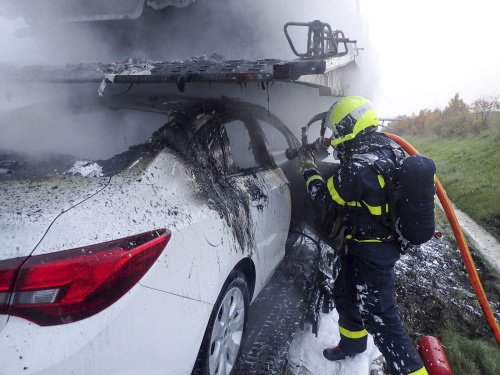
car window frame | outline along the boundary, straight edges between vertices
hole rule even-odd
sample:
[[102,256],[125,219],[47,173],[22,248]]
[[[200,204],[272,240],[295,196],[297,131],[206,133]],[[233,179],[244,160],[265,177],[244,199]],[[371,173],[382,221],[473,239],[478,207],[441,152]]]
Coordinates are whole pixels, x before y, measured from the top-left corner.
[[[211,113],[203,124],[197,123],[193,130],[189,143],[195,138],[200,136],[200,132],[204,131],[208,134],[220,134],[220,138],[217,142],[220,146],[223,157],[223,178],[244,175],[250,175],[259,172],[279,168],[275,161],[261,125],[260,121],[264,122],[278,131],[285,139],[289,147],[298,147],[300,143],[293,133],[281,120],[264,108],[259,106],[243,103],[235,102],[230,105],[218,106],[214,106]],[[226,130],[225,125],[233,121],[242,121],[247,130],[250,137],[250,146],[258,165],[254,167],[233,169],[236,168],[232,154],[232,150]],[[213,152],[207,147],[211,140],[205,137],[205,143],[204,147],[207,152]],[[214,155],[207,155],[208,158],[217,159]],[[216,131],[209,131],[211,127],[215,127]],[[204,109],[210,109],[209,105]]]
[[[240,111],[236,113],[232,111],[228,111],[218,116],[216,120],[219,122],[219,126],[223,128],[222,135],[223,149],[227,151],[225,152],[226,164],[226,176],[229,177],[253,174],[257,172],[264,171],[276,168],[277,166],[267,144],[262,130],[258,121],[251,116],[251,114]],[[254,156],[257,165],[254,167],[242,168],[236,166],[232,154],[233,152],[225,126],[232,121],[241,121],[247,130],[250,138],[250,146]],[[234,171],[230,169],[235,168]]]

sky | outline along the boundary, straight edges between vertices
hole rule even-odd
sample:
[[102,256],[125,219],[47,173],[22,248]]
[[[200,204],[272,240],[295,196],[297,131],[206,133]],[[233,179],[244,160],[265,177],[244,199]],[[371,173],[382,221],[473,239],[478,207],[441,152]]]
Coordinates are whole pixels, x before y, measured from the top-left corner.
[[[359,59],[361,70],[358,81],[354,86],[362,95],[369,95],[376,106],[381,117],[389,117],[416,112],[424,108],[444,108],[451,97],[457,92],[468,103],[480,97],[500,95],[500,50],[497,46],[500,0],[314,0],[227,0],[232,6],[225,18],[234,18],[240,8],[246,9],[238,20],[242,32],[229,34],[225,28],[216,26],[224,21],[220,19],[206,30],[206,34],[213,37],[213,45],[203,39],[199,44],[207,48],[189,51],[193,43],[177,43],[178,56],[165,55],[167,59],[195,56],[213,50],[227,56],[227,50],[234,50],[234,45],[245,46],[240,52],[244,55],[260,54],[264,57],[271,57],[272,52],[278,55],[288,46],[283,42],[282,24],[288,20],[307,21],[317,18],[345,31],[347,36],[360,41],[359,46],[364,48]],[[20,19],[8,20],[0,15],[0,61],[18,62],[47,61],[47,55],[26,31],[26,24]],[[96,47],[97,41],[93,38],[86,45],[80,38],[78,43],[72,43],[73,62],[79,62],[80,51],[88,51],[100,57],[110,49],[105,46]],[[63,61],[60,47],[51,52],[51,57],[59,56],[59,64]],[[244,39],[239,42],[227,40],[221,45],[220,38]],[[357,8],[358,3],[362,17],[352,14]],[[262,42],[262,48],[250,46]],[[266,38],[270,41],[265,48],[263,42]],[[155,59],[164,57],[159,52]],[[249,9],[249,4],[254,4],[254,9]],[[269,49],[269,43],[276,47]],[[197,0],[207,2],[216,0]],[[152,50],[159,51],[154,45]],[[224,51],[224,44],[229,47]]]
[[375,89],[373,100],[381,115],[410,114],[424,108],[444,108],[451,97],[457,92],[468,103],[480,97],[500,95],[500,48],[498,48],[500,4],[499,0],[477,0],[473,1],[455,0],[360,0],[361,11],[364,16],[372,50],[364,51],[369,54],[374,54],[379,67],[379,75]]

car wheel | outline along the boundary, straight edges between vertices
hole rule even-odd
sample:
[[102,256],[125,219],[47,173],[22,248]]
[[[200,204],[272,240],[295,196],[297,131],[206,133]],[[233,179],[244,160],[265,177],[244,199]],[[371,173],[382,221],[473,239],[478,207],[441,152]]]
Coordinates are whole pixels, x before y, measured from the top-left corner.
[[213,310],[211,316],[205,335],[200,353],[203,363],[203,375],[229,375],[232,371],[240,354],[246,329],[249,304],[249,295],[247,282],[242,274],[238,273],[229,279],[218,298]]

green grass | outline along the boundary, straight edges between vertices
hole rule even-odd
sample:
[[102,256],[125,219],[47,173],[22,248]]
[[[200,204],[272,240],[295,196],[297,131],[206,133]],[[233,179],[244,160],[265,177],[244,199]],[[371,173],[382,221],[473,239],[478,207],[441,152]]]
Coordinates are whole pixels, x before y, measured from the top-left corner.
[[473,340],[464,337],[450,329],[444,331],[441,335],[441,340],[448,360],[452,369],[453,375],[496,375],[500,374],[500,350],[497,344],[492,340],[477,339]]
[[[436,137],[407,137],[408,141],[423,154],[434,159],[437,166],[437,174],[451,200],[461,209],[500,240],[500,139],[484,135],[462,139],[440,139]],[[500,375],[500,349],[494,340],[466,337],[464,333],[455,327],[455,329],[444,329],[436,334],[441,340],[454,375]],[[481,274],[483,284],[490,298],[497,299],[499,294],[499,274],[482,261],[480,254],[476,252],[475,258],[476,266],[482,263],[485,268]],[[451,237],[451,228],[443,224],[446,220],[444,213],[438,210],[438,219],[441,229],[447,232]]]
[[[439,137],[426,130],[427,137],[406,137],[421,153],[434,159],[437,166],[437,174],[448,195],[458,208],[465,212],[500,241],[500,113],[491,113],[489,127],[478,136],[466,132],[460,137],[449,135]],[[500,375],[500,349],[493,339],[469,337],[458,327],[440,330],[437,335],[441,340],[454,375]],[[497,300],[500,293],[499,274],[484,261],[479,253],[470,247],[481,276],[483,284],[491,300]],[[451,228],[443,224],[444,214],[438,210],[438,219],[441,229],[451,233]],[[437,129],[446,134],[447,129]]]
[[493,235],[500,241],[500,142],[487,134],[463,139],[451,138],[434,138],[407,137],[409,142],[417,148],[419,152],[434,159],[437,167],[437,174],[449,197],[460,210],[464,211]]

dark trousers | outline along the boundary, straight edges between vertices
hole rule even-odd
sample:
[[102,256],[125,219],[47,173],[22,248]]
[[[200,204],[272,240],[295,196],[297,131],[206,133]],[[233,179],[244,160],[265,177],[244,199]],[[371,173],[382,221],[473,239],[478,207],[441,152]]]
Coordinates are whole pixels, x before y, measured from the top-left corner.
[[[378,244],[374,246],[363,245],[352,247],[342,257],[342,269],[335,286],[335,300],[339,316],[339,328],[341,335],[340,346],[343,351],[349,353],[358,353],[366,350],[368,332],[373,336],[375,344],[383,355],[392,373],[396,375],[407,375],[415,372],[424,373],[422,361],[401,321],[394,293],[394,265],[399,256],[395,247],[390,244]],[[394,250],[394,256],[391,255]]]

